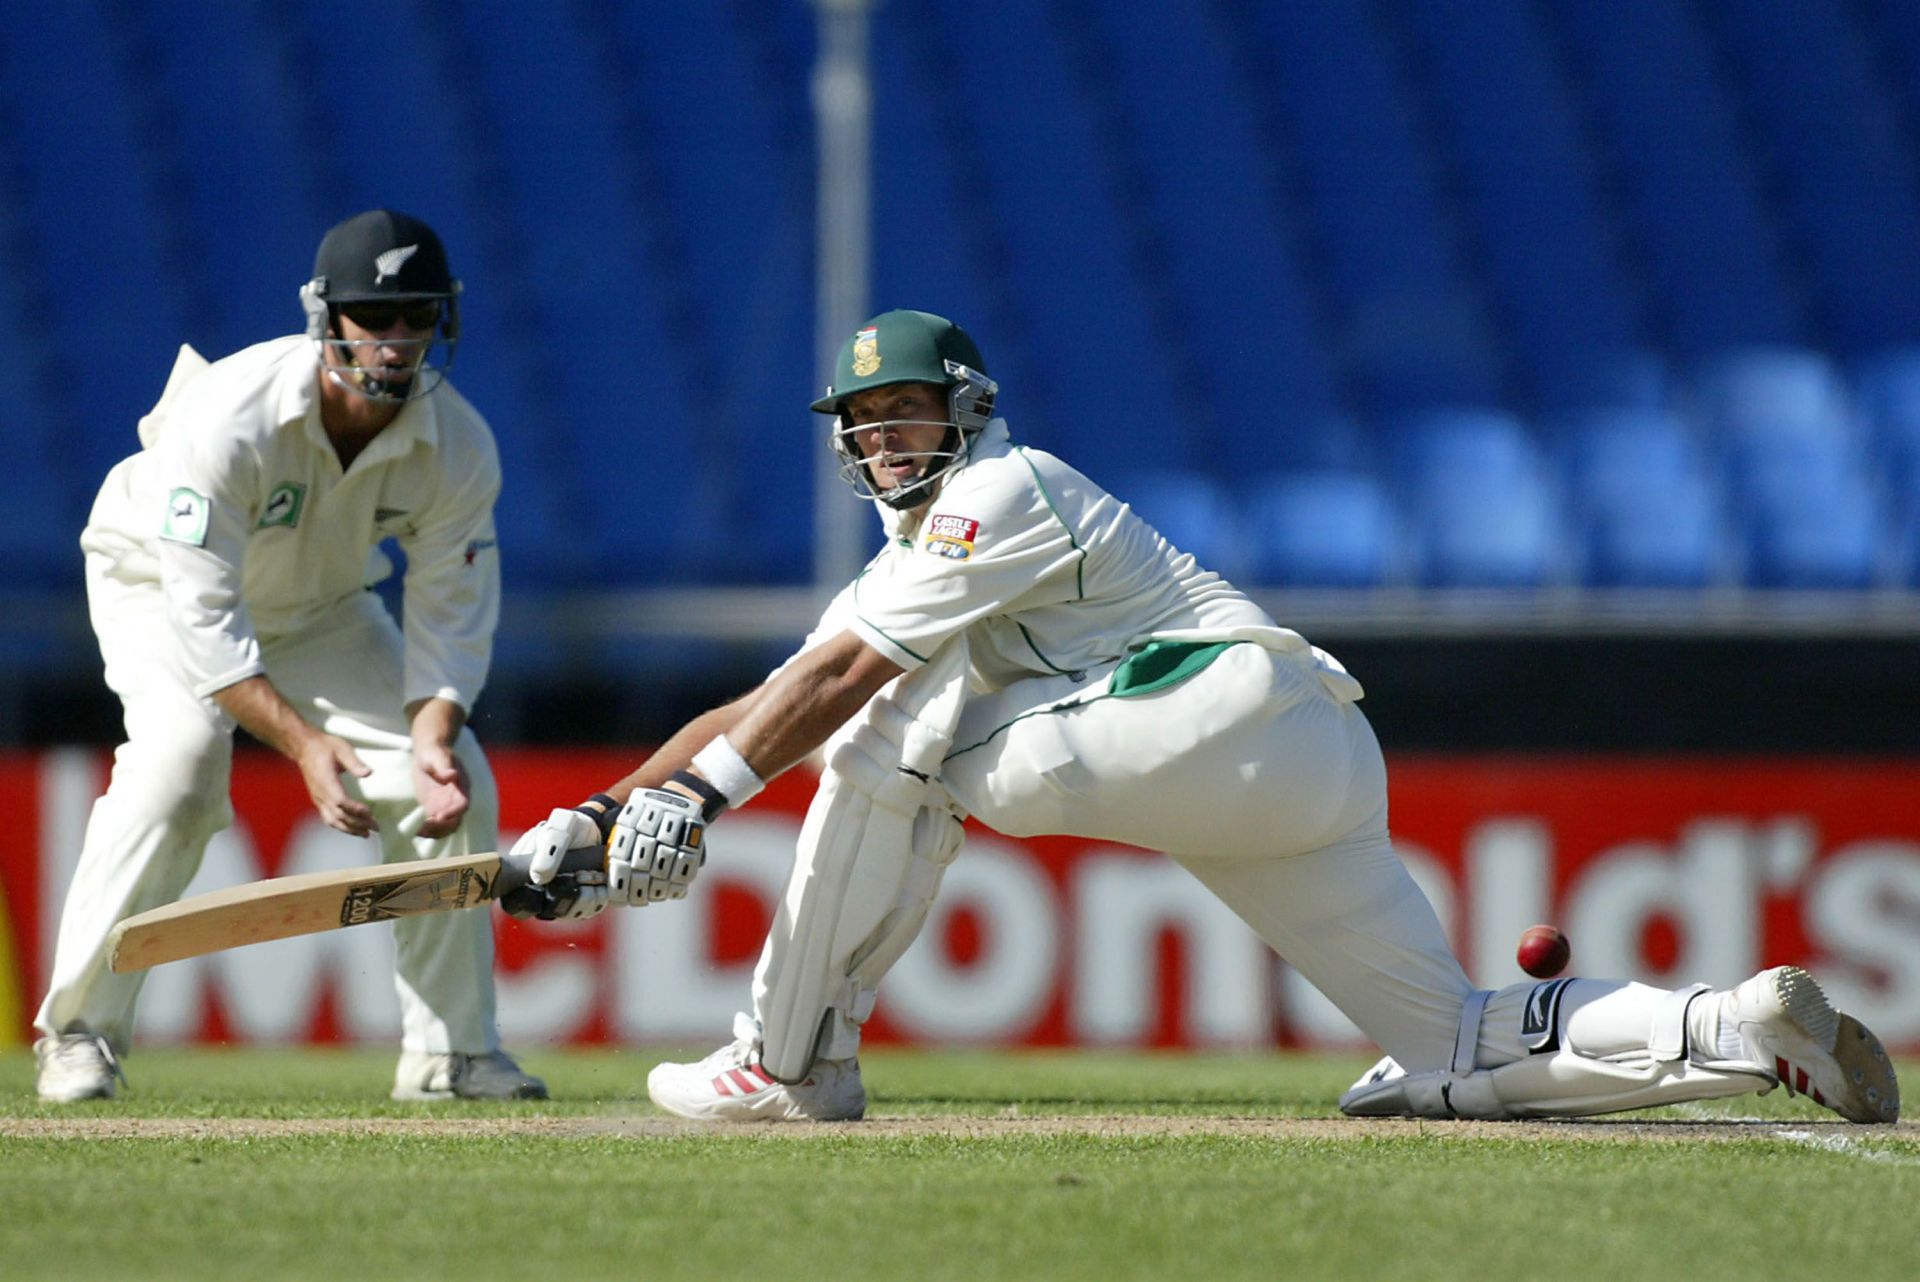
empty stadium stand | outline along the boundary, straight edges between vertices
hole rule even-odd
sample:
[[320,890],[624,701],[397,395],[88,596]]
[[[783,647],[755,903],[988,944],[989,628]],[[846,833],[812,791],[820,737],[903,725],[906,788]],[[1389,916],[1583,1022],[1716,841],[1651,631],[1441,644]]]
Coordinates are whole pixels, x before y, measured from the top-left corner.
[[[1107,482],[1201,559],[1262,588],[1615,590],[1777,590],[1913,589],[1920,576],[1920,18],[1900,3],[1486,0],[1463,12],[1442,0],[1006,1],[967,8],[893,0],[873,10],[873,307],[922,306],[962,318],[983,342],[1016,433]],[[217,356],[299,325],[295,293],[324,226],[373,203],[410,209],[440,226],[467,286],[457,383],[493,420],[509,472],[499,523],[514,592],[806,584],[821,424],[814,420],[812,21],[806,0],[679,6],[576,0],[537,13],[499,0],[397,0],[374,35],[318,4],[100,0],[40,7],[0,48],[0,369],[14,410],[0,452],[15,493],[0,515],[0,590],[73,593],[80,577],[75,538],[100,475],[125,452],[181,341]]]

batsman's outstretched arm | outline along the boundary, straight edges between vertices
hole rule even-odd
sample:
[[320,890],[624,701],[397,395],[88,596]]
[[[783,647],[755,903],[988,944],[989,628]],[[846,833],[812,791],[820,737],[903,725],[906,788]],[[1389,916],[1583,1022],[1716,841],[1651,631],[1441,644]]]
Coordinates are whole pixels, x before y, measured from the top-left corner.
[[864,707],[880,689],[904,670],[849,629],[796,659],[763,687],[756,701],[725,735],[732,746],[762,780],[773,779],[821,747],[831,735]]
[[[760,781],[770,780],[810,755],[903,669],[848,630],[797,657],[760,687],[687,723],[639,768],[600,794],[620,806],[637,790],[674,787],[674,775],[692,773],[715,787],[721,787],[694,759],[723,736]],[[698,801],[710,800],[696,789],[679,788]]]
[[606,843],[610,901],[635,905],[684,897],[704,862],[704,826],[729,805],[743,804],[769,780],[814,752],[902,669],[848,630],[796,658],[756,691],[693,719],[639,769],[571,810],[557,810],[514,848],[532,856],[530,874],[535,884],[546,884],[566,852],[598,836]]
[[625,803],[634,790],[661,787],[678,771],[686,770],[694,755],[715,737],[729,733],[765,693],[771,683],[766,683],[732,701],[698,715],[674,734],[638,768],[603,791],[618,805]]

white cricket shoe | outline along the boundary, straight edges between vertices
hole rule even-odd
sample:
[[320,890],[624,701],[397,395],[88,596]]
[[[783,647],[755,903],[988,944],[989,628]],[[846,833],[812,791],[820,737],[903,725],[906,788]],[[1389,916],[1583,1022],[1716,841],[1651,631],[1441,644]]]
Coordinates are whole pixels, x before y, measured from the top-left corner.
[[402,1050],[391,1098],[398,1101],[444,1100],[453,1098],[507,1100],[549,1098],[545,1081],[527,1073],[504,1051],[496,1050],[486,1054],[434,1053]]
[[736,1040],[696,1063],[660,1063],[647,1075],[648,1096],[663,1110],[681,1117],[704,1121],[746,1122],[859,1120],[864,1115],[866,1100],[857,1059],[817,1060],[804,1080],[791,1085],[778,1082],[759,1064],[758,1026],[751,1016],[740,1014],[735,1021]]
[[1834,1009],[1812,976],[1800,967],[1786,966],[1764,970],[1728,993],[1720,1017],[1734,1026],[1753,1061],[1770,1069],[1790,1094],[1804,1095],[1855,1123],[1891,1123],[1899,1118],[1899,1088],[1895,1071],[1879,1040],[1855,1019]]
[[117,1080],[125,1080],[118,1060],[105,1038],[88,1033],[50,1035],[35,1042],[38,1096],[42,1101],[64,1103],[113,1098],[117,1091]]

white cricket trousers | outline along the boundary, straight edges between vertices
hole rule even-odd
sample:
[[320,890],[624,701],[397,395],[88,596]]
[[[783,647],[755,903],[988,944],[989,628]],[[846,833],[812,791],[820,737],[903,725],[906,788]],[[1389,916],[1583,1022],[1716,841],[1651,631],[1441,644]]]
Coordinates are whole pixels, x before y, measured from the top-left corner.
[[[90,1030],[124,1052],[130,1043],[136,1001],[146,973],[113,974],[105,952],[112,927],[125,917],[176,900],[196,873],[210,838],[233,820],[229,793],[233,722],[213,701],[195,696],[173,649],[161,591],[154,582],[114,577],[115,559],[92,551],[86,556],[90,615],[105,663],[105,679],[122,701],[126,741],[116,750],[109,788],[94,806],[62,914],[49,992],[35,1020],[43,1035]],[[378,597],[369,591],[343,601],[313,630],[263,643],[263,660],[274,687],[311,723],[350,742],[373,773],[363,781],[344,774],[346,789],[370,803],[378,822],[381,859],[387,862],[496,849],[499,800],[490,767],[472,732],[463,729],[456,750],[470,781],[471,805],[461,828],[447,839],[408,839],[398,827],[415,805],[410,738],[402,702],[404,639]],[[498,1048],[491,925],[486,912],[424,914],[393,923],[404,1048],[433,1053],[486,1053]]]
[[[1199,673],[1168,689],[1126,697],[1108,697],[1069,677],[1035,678],[968,702],[941,778],[958,803],[985,825],[1011,836],[1073,835],[1166,851],[1239,915],[1263,940],[1340,1008],[1367,1036],[1410,1071],[1449,1066],[1470,984],[1432,908],[1392,849],[1388,833],[1386,772],[1376,737],[1357,706],[1338,697],[1306,659],[1245,643],[1231,646]],[[1079,695],[1077,707],[1053,707]]]

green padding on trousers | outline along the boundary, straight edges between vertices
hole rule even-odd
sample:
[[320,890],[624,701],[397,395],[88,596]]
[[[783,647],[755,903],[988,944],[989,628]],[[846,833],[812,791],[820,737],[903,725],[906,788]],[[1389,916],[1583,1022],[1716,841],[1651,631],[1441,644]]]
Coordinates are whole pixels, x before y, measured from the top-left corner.
[[1115,670],[1109,682],[1108,694],[1113,697],[1134,697],[1152,693],[1179,684],[1204,669],[1229,647],[1250,642],[1240,641],[1203,642],[1199,641],[1152,641],[1122,662]]

